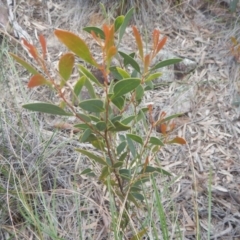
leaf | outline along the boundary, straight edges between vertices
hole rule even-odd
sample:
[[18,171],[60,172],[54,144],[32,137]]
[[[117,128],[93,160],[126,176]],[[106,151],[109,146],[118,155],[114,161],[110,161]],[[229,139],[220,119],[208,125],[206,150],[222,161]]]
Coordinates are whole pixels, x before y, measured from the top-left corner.
[[141,109],[140,109],[137,115],[136,123],[137,122],[142,121],[143,124],[146,130],[147,128],[148,130],[149,124],[147,124],[146,116],[146,112],[148,112],[148,108],[143,108]]
[[144,196],[142,194],[134,192],[131,192],[131,195],[138,200],[143,201],[144,200]]
[[105,24],[103,25],[103,29],[105,36],[104,48],[106,52],[106,54],[113,45],[114,47],[114,26],[112,25],[109,26]]
[[42,35],[43,34],[39,35],[38,39],[39,37],[39,41],[40,43],[42,48],[43,58],[44,60],[46,58],[47,48],[46,40],[44,36]]
[[28,88],[32,88],[38,86],[40,86],[48,83],[50,82],[46,80],[41,74],[37,74],[37,75],[32,76],[29,82],[28,83]]
[[123,161],[119,161],[115,163],[114,162],[113,168],[118,168],[122,166],[123,165]]
[[94,134],[90,134],[89,139],[88,137],[87,142],[91,143],[93,146],[92,142],[94,141],[98,141],[98,139]]
[[92,121],[96,122],[96,123],[100,121],[101,120],[97,117],[93,115],[88,115],[91,119]]
[[146,78],[145,82],[148,82],[158,78],[162,76],[162,73],[158,72],[154,73],[150,75]]
[[[127,150],[126,152],[125,152],[119,157],[119,161],[121,161],[124,162],[124,160],[125,160],[128,154]],[[126,162],[126,161],[125,161]]]
[[113,66],[109,68],[109,69],[112,74],[114,78],[114,79],[118,80],[122,80],[123,79],[122,75],[118,72],[117,67]]
[[159,43],[160,31],[158,29],[154,29],[153,32],[153,49],[154,51],[157,47],[158,41]]
[[111,114],[111,115],[108,120],[108,125],[110,128],[114,128],[114,123],[117,121],[121,121],[122,117],[122,115],[117,115]]
[[63,86],[66,80],[67,81],[70,77],[73,69],[74,63],[74,55],[71,53],[67,53],[63,55],[62,55],[59,61],[58,67],[59,71],[59,73],[64,80],[62,84],[61,85]]
[[186,144],[186,140],[180,137],[176,137],[172,140],[167,142],[167,143],[171,143],[182,144],[180,145]]
[[127,13],[124,18],[123,22],[119,30],[119,34],[118,45],[119,45],[121,41],[126,29],[133,14],[134,8],[131,8]]
[[154,144],[152,145],[164,146],[164,143],[158,138],[154,137],[150,137],[149,143]]
[[134,159],[136,156],[136,149],[133,142],[130,138],[127,138],[128,147]]
[[167,130],[167,124],[159,124],[160,132],[161,133],[166,134]]
[[99,36],[101,39],[105,39],[105,36],[103,31],[101,31],[103,30],[97,27],[91,26],[90,26],[88,27],[83,28],[83,30],[91,34],[91,32],[93,32],[97,35],[95,36]]
[[98,139],[95,139],[90,141],[93,146],[97,149],[102,150],[100,151],[104,151],[105,145],[106,144],[102,143],[104,142]]
[[120,51],[118,51],[121,56],[123,57],[125,62],[124,61],[125,65],[130,64],[136,71],[140,73],[140,67],[139,65],[132,57],[125,53]]
[[56,115],[69,116],[73,115],[70,113],[65,112],[63,109],[55,105],[47,103],[29,103],[31,104],[27,104],[23,105],[23,108],[33,111],[35,111],[45,113]]
[[112,57],[116,55],[117,51],[116,47],[115,46],[111,46],[108,51],[107,54],[106,58],[109,63],[111,62]]
[[126,125],[130,123],[134,118],[135,120],[135,115],[130,115],[132,116],[127,117],[121,121],[122,123]]
[[22,37],[23,45],[25,45],[29,52],[36,61],[38,61],[39,55],[37,49],[25,39],[23,38]]
[[97,156],[90,152],[86,150],[82,149],[74,149],[77,151],[83,154],[88,157],[92,160],[94,160],[94,161],[103,165],[107,165],[106,161],[101,157]]
[[82,121],[87,122],[91,122],[91,118],[88,116],[84,114],[80,113],[76,114],[79,116]]
[[150,54],[147,54],[144,58],[144,73],[147,73],[148,71],[148,70],[150,63]]
[[[169,176],[171,176],[173,175],[169,172],[161,168],[155,168],[156,172]],[[151,166],[146,166],[149,167]]]
[[119,172],[120,176],[123,178],[130,180],[131,178],[131,170],[129,169],[120,169]]
[[66,106],[67,105],[65,101],[61,100],[59,104],[57,105],[61,108],[64,109]]
[[89,127],[87,124],[83,123],[79,124],[74,125],[75,128],[78,128],[82,130],[88,129]]
[[92,169],[88,168],[84,169],[80,174],[81,175],[86,175],[92,172]]
[[109,157],[107,155],[106,157],[106,161],[109,166],[112,166],[112,163]]
[[107,126],[106,127],[106,123],[103,121],[101,121],[96,124],[96,128],[100,131],[105,131]]
[[120,97],[112,99],[112,103],[120,110],[122,110],[124,106],[125,100],[123,97]]
[[104,166],[102,169],[101,174],[99,178],[101,181],[104,181],[107,176],[112,172],[109,171],[109,167],[108,166]]
[[137,101],[143,100],[142,99],[142,98],[144,95],[144,90],[142,85],[140,85],[136,88],[135,92],[136,90],[136,94],[135,97]]
[[77,82],[74,87],[74,94],[78,97],[81,91],[81,90],[85,83],[86,77],[87,76],[82,76]]
[[167,40],[167,37],[166,36],[164,37],[163,38],[158,44],[156,49],[156,53],[157,53],[162,49],[165,44]]
[[164,67],[174,64],[178,63],[182,61],[182,59],[167,59],[169,60],[165,60],[158,63],[152,68],[151,67],[151,71]]
[[128,200],[134,203],[134,204],[138,209],[139,207],[139,206],[137,202],[131,193],[129,193],[127,197]]
[[[122,119],[122,115],[115,115],[117,116],[113,115],[114,116],[110,119],[112,124],[116,122],[116,121],[120,121]],[[110,123],[110,125],[111,125],[111,124]]]
[[138,186],[133,186],[130,188],[130,192],[138,192],[142,191],[142,188]]
[[144,89],[145,91],[152,90],[154,89],[154,85],[152,81],[147,81],[149,82],[144,82],[146,83],[146,87]]
[[56,36],[63,44],[67,46],[67,48],[73,52],[79,57],[90,64],[97,67],[98,65],[91,54],[89,49],[84,40],[83,40],[78,36],[71,32],[65,30],[57,29],[54,32]]
[[170,121],[172,119],[179,117],[183,115],[182,113],[178,114],[175,114],[167,117],[161,120],[159,123],[162,123]]
[[117,72],[121,75],[121,79],[126,78],[130,78],[130,74],[123,69],[118,67],[116,67]]
[[83,109],[90,112],[95,112],[97,113],[105,111],[104,106],[104,104],[102,100],[96,99],[90,99],[88,100],[87,100],[80,102],[79,106]]
[[87,128],[84,132],[82,136],[81,137],[80,141],[84,143],[84,142],[88,142],[88,139],[90,135],[92,132],[90,128]]
[[140,136],[133,134],[126,134],[127,136],[128,137],[132,139],[134,141],[138,143],[143,144],[143,140]]
[[126,79],[123,79],[119,81],[115,84],[113,89],[114,95],[113,94],[112,99],[123,96],[125,94],[129,92],[130,92],[136,88],[140,85],[141,81],[139,78],[130,78]]
[[139,175],[138,179],[134,184],[135,187],[141,185],[142,187],[142,184],[147,182],[150,181],[149,176],[147,176],[147,177],[143,175],[144,176]]
[[87,78],[86,80],[85,78],[85,83],[84,84],[87,89],[90,96],[90,97],[96,99],[94,98],[98,98],[97,97],[95,93],[95,90],[90,80]]
[[119,134],[119,140],[121,141],[125,141],[126,139],[125,134]]
[[141,36],[138,30],[135,26],[132,26],[134,36],[138,46],[139,54],[141,58],[142,60],[143,58],[143,45],[142,41]]
[[35,75],[38,74],[39,74],[39,72],[24,60],[16,55],[12,53],[9,54],[20,64],[30,73]]
[[163,174],[168,176],[172,176],[172,174],[165,170],[164,169],[150,166],[145,166],[147,167],[144,167],[140,173],[142,174],[143,173],[153,173],[155,172]]
[[81,65],[79,65],[80,72],[88,78],[93,82],[99,86],[102,86],[99,81],[88,69]]
[[122,131],[126,131],[130,129],[132,127],[122,124],[121,122],[117,121],[115,122],[114,123],[114,128],[112,127],[108,129],[111,131],[116,131],[117,132]]
[[125,148],[127,144],[126,141],[124,141],[120,143],[117,147],[117,155],[119,155]]
[[124,21],[124,17],[125,18],[122,14],[121,16],[119,16],[115,19],[114,24],[114,28],[116,33],[117,32],[119,28],[120,28]]

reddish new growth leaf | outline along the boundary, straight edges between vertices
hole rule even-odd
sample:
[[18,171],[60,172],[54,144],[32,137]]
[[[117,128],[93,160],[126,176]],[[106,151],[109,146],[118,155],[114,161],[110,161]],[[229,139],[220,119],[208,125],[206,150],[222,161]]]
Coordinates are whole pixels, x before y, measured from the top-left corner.
[[158,52],[162,49],[165,44],[167,40],[167,37],[166,36],[164,37],[160,40],[159,41],[160,35],[160,31],[156,29],[153,32],[153,53],[152,58],[154,58]]
[[99,46],[104,47],[104,45],[100,37],[98,37],[94,31],[91,31],[91,34],[92,36],[96,41],[99,45]]
[[144,58],[144,72],[145,74],[148,70],[150,63],[150,54],[147,54]]
[[167,39],[166,35],[158,44],[156,49],[156,53],[157,53],[162,49],[165,44],[167,40]]
[[38,74],[33,76],[32,76],[28,84],[28,87],[31,88],[42,85],[46,84],[48,82],[42,75]]
[[167,132],[167,124],[160,124],[160,131],[162,134],[166,134]]
[[181,145],[186,144],[186,140],[180,137],[175,137],[174,139],[168,142],[168,143],[172,143],[181,144]]
[[135,26],[132,26],[134,37],[135,37],[138,48],[139,54],[142,59],[143,59],[143,45],[140,33],[139,32]]
[[111,26],[103,25],[103,31],[105,35],[105,46],[104,46],[106,53],[107,53],[110,48],[110,47],[114,46],[114,25]]
[[154,52],[158,44],[160,35],[160,31],[156,29],[154,29],[153,34],[153,50]]
[[39,35],[39,41],[41,45],[42,49],[43,59],[45,59],[46,58],[47,48],[46,40],[44,36],[43,35]]
[[117,50],[115,46],[111,46],[108,51],[107,54],[107,60],[110,64],[111,59],[117,52]]
[[36,48],[26,40],[24,39],[22,39],[23,43],[27,48],[29,52],[36,61],[38,61],[38,56],[39,56]]

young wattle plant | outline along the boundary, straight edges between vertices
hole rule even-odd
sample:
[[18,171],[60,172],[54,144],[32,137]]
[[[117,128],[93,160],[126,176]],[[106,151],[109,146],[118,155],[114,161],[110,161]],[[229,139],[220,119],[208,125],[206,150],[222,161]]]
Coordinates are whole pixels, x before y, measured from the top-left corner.
[[[174,59],[162,61],[152,66],[152,61],[167,42],[167,37],[160,38],[159,30],[153,30],[152,50],[144,54],[142,38],[138,30],[134,25],[132,28],[138,51],[134,54],[127,54],[117,49],[131,17],[133,8],[124,16],[119,16],[112,25],[104,25],[102,29],[95,27],[85,27],[85,31],[89,32],[100,48],[102,56],[102,62],[98,63],[84,40],[72,32],[59,29],[54,31],[55,36],[71,51],[64,54],[60,57],[58,67],[57,80],[53,77],[46,60],[47,49],[46,39],[41,34],[38,39],[43,53],[38,52],[37,48],[23,39],[23,43],[41,70],[35,68],[24,60],[15,55],[11,54],[14,59],[29,71],[32,75],[28,83],[29,88],[45,85],[50,87],[58,94],[60,101],[59,105],[45,102],[38,102],[22,105],[26,109],[54,115],[73,116],[80,122],[74,126],[80,131],[79,141],[92,144],[96,151],[81,149],[75,149],[95,163],[92,167],[83,170],[82,174],[87,174],[95,175],[102,183],[107,185],[109,192],[114,196],[116,207],[123,209],[122,218],[119,224],[122,230],[126,228],[129,221],[130,206],[139,207],[139,202],[144,202],[144,196],[142,192],[142,187],[145,181],[156,174],[172,175],[161,168],[158,163],[154,161],[157,153],[167,144],[185,144],[185,140],[180,137],[171,137],[171,133],[175,126],[171,121],[181,114],[167,116],[163,111],[156,120],[154,116],[152,103],[145,107],[141,103],[146,91],[153,88],[153,80],[161,76],[161,72],[157,72],[158,69],[181,61],[181,59]],[[101,73],[102,81],[99,81],[93,73],[82,64],[77,64],[80,75],[72,90],[73,97],[69,99],[63,90],[71,76],[75,63],[76,56]],[[84,87],[88,90],[89,99],[81,100],[81,94]],[[112,66],[112,59],[116,56],[122,60],[119,66]],[[110,74],[117,80],[108,82]],[[97,164],[101,170],[98,174],[94,167]],[[104,95],[98,96],[98,89],[102,89]]]

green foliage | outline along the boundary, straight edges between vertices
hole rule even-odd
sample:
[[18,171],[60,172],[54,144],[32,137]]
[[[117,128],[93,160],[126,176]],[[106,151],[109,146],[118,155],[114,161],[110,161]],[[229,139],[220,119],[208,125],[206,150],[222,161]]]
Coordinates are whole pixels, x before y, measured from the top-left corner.
[[30,103],[32,104],[27,104],[23,105],[23,107],[29,110],[40,112],[56,115],[69,116],[73,115],[70,113],[65,112],[61,107],[52,104],[46,103]]
[[[152,50],[146,54],[143,50],[143,43],[139,31],[133,26],[133,33],[138,51],[134,54],[128,54],[117,50],[133,13],[133,8],[124,16],[119,16],[111,26],[104,25],[102,29],[95,27],[87,27],[83,29],[91,34],[101,48],[103,58],[101,63],[97,63],[86,42],[74,33],[59,29],[54,32],[57,38],[71,51],[62,55],[59,61],[59,82],[51,77],[45,59],[46,51],[46,42],[43,36],[38,37],[42,47],[42,55],[40,55],[34,46],[24,40],[25,45],[41,70],[41,73],[24,60],[17,56],[12,54],[14,59],[33,75],[29,82],[28,87],[34,87],[42,85],[49,85],[58,95],[60,99],[59,105],[48,103],[35,103],[25,104],[23,107],[29,110],[55,115],[74,116],[80,121],[74,127],[80,130],[79,141],[91,144],[95,150],[75,149],[93,162],[93,166],[98,165],[101,170],[96,172],[94,168],[87,168],[81,173],[87,175],[96,175],[102,183],[107,185],[109,190],[115,199],[120,199],[124,211],[120,225],[123,231],[129,221],[128,209],[138,208],[140,203],[145,201],[140,185],[158,174],[171,175],[154,161],[157,153],[167,144],[185,144],[185,140],[180,137],[171,138],[169,133],[175,128],[172,120],[180,115],[178,114],[167,117],[163,111],[157,120],[154,117],[152,104],[144,108],[141,105],[145,92],[152,88],[154,80],[163,74],[155,70],[178,62],[182,59],[172,59],[160,62],[152,66],[152,61],[165,44],[166,37],[160,38],[159,30],[154,30],[153,37]],[[78,65],[80,76],[73,87],[72,93],[73,97],[69,99],[63,90],[71,76],[74,66],[75,56],[98,69],[104,77],[104,82],[100,82],[91,70],[82,65]],[[118,66],[112,66],[111,62],[115,56],[123,62]],[[81,95],[83,89],[87,89],[90,98],[82,100]],[[148,230],[144,228],[131,239],[138,239]],[[115,80],[109,81],[110,73],[115,76]],[[98,89],[102,89],[103,95],[99,96]],[[161,129],[160,134],[155,129]]]

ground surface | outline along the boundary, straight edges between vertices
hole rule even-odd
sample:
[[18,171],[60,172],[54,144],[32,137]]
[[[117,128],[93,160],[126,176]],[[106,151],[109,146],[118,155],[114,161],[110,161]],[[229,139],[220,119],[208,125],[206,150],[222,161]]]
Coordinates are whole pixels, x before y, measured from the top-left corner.
[[[187,139],[187,146],[166,148],[159,157],[164,168],[174,174],[172,178],[158,180],[159,189],[168,181],[169,186],[168,193],[162,200],[170,216],[172,211],[169,201],[174,203],[182,239],[196,239],[196,224],[200,225],[200,239],[206,239],[209,231],[212,239],[240,239],[240,124],[239,120],[240,108],[240,52],[234,56],[230,53],[231,41],[229,37],[233,36],[240,40],[240,30],[239,9],[232,13],[224,2],[208,3],[204,1],[170,1],[153,3],[147,8],[149,12],[136,18],[137,25],[150,31],[155,27],[160,29],[163,34],[168,36],[168,42],[165,49],[177,56],[189,59],[197,63],[196,68],[189,73],[175,72],[172,78],[162,84],[150,95],[159,108],[171,112],[184,112],[185,116],[177,119],[177,134]],[[22,239],[37,239],[32,228],[27,228],[21,220],[21,211],[17,208],[13,190],[18,181],[30,192],[34,189],[39,189],[37,176],[44,176],[41,180],[43,191],[42,197],[49,202],[38,206],[40,211],[50,204],[50,198],[55,200],[55,215],[61,223],[56,224],[59,236],[65,239],[79,239],[78,221],[82,221],[83,239],[103,239],[108,221],[108,212],[105,208],[106,197],[96,179],[83,179],[77,174],[89,164],[72,150],[79,145],[71,131],[57,131],[52,127],[55,120],[40,114],[33,114],[22,110],[21,105],[35,99],[40,100],[56,98],[43,88],[29,90],[25,88],[29,77],[19,66],[15,72],[9,64],[10,60],[3,57],[7,54],[3,52],[2,57],[0,87],[1,98],[0,163],[5,172],[15,172],[13,179],[8,181],[7,175],[1,174],[1,186],[9,186],[10,193],[0,195],[0,204],[5,204],[5,210],[0,208],[0,230],[6,235],[13,231]],[[55,67],[59,50],[64,50],[53,37],[52,29],[59,27],[78,32],[81,26],[88,23],[92,25],[104,22],[104,18],[97,9],[96,5],[87,8],[78,2],[74,4],[56,0],[52,2],[54,8],[51,12],[45,6],[32,4],[31,6],[23,2],[19,4],[19,20],[35,42],[35,31],[44,33],[48,37],[49,59]],[[130,29],[124,40],[127,49],[135,49],[129,44],[132,40]],[[169,217],[169,228],[174,240],[179,238],[174,235],[174,226]],[[76,195],[79,200],[80,207],[75,207]],[[78,212],[82,212],[82,220],[77,219]],[[20,54],[27,54],[18,46]],[[211,203],[211,214],[209,215],[209,203]],[[14,51],[15,43],[9,47]],[[81,32],[82,36],[87,39],[86,34]],[[55,193],[50,191],[57,186]],[[176,2],[183,2],[179,6]],[[88,205],[82,204],[88,201]]]

